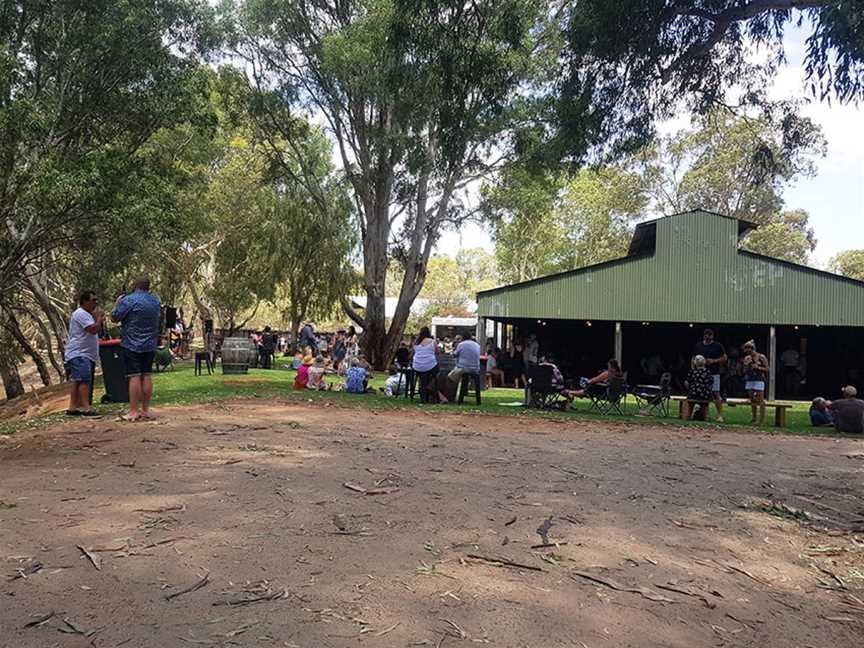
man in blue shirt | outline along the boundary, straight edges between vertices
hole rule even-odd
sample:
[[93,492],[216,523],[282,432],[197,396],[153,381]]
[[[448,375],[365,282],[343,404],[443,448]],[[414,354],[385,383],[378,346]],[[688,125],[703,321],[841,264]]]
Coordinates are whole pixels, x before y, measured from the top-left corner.
[[128,414],[122,418],[131,421],[153,418],[149,410],[153,388],[151,374],[160,331],[161,311],[161,301],[150,292],[150,278],[140,278],[134,282],[132,293],[119,297],[111,315],[113,321],[122,324],[122,355],[129,384],[130,405]]

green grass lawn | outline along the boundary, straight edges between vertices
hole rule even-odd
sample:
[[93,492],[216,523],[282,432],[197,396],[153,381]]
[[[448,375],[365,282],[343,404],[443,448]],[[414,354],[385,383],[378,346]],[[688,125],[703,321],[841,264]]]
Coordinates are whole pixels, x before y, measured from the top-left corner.
[[[177,363],[172,371],[155,375],[154,406],[193,404],[241,398],[276,398],[301,402],[324,400],[331,400],[341,405],[368,408],[426,408],[444,412],[474,412],[511,416],[541,416],[559,419],[601,420],[613,422],[686,425],[697,427],[711,425],[740,426],[770,433],[791,433],[836,436],[832,428],[812,428],[809,423],[808,412],[809,403],[797,402],[787,413],[787,427],[781,430],[773,427],[773,410],[769,410],[766,425],[756,428],[750,425],[750,408],[745,406],[725,407],[725,424],[694,422],[685,423],[677,419],[677,403],[671,403],[671,415],[667,418],[637,416],[634,400],[629,396],[625,409],[627,416],[602,416],[588,411],[588,400],[577,400],[574,409],[568,412],[545,412],[504,405],[522,401],[522,390],[496,388],[483,392],[481,406],[476,406],[471,398],[463,405],[422,405],[418,400],[412,401],[402,398],[387,398],[380,394],[355,395],[342,392],[295,392],[292,388],[295,372],[287,368],[287,361],[277,357],[275,370],[250,370],[248,375],[223,375],[220,370],[214,375],[195,376],[191,363]],[[41,426],[56,421],[60,416],[53,415],[25,423],[17,422],[0,426],[0,433],[10,433],[24,426]],[[109,415],[123,410],[121,404],[96,405],[98,411]],[[376,388],[382,385],[386,376],[378,373],[371,383]],[[104,392],[98,380],[94,401],[97,403]],[[337,381],[336,377],[328,377],[328,381]]]
[[[404,398],[387,398],[381,393],[361,395],[335,391],[331,392],[293,391],[295,372],[287,368],[287,361],[277,357],[274,370],[251,369],[247,375],[222,375],[221,368],[213,375],[195,376],[191,362],[176,362],[173,370],[155,375],[153,406],[193,404],[229,400],[233,398],[272,398],[301,401],[332,400],[346,406],[383,409],[392,408],[426,408],[444,412],[462,411],[509,416],[540,416],[559,419],[603,420],[613,422],[662,424],[700,427],[721,425],[736,428],[757,429],[761,432],[838,436],[832,428],[812,428],[808,415],[809,402],[796,402],[787,412],[785,429],[773,427],[773,410],[768,409],[765,426],[751,426],[749,406],[726,407],[724,413],[725,423],[691,421],[685,423],[677,418],[678,403],[670,403],[670,417],[639,416],[632,396],[628,397],[624,417],[613,415],[604,416],[588,411],[589,401],[577,399],[570,412],[527,410],[522,407],[511,407],[506,404],[522,402],[522,391],[514,389],[493,389],[482,392],[482,404],[478,407],[470,397],[463,405],[423,405],[417,398],[413,402]],[[43,427],[59,421],[63,416],[55,414],[26,422],[14,421],[0,424],[0,434],[9,434],[26,427]],[[120,404],[98,404],[104,390],[98,377],[93,401],[98,411],[107,414],[119,413],[124,407]],[[377,374],[370,384],[377,389],[384,384],[385,374]],[[342,382],[337,377],[327,377],[328,382]],[[712,405],[711,416],[716,415]]]

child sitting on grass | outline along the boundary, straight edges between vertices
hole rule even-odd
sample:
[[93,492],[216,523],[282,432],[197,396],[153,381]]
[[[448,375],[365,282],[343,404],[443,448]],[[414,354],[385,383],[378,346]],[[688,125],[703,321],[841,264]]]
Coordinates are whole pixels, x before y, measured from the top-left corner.
[[326,371],[326,364],[323,356],[319,354],[316,358],[313,365],[308,368],[308,377],[307,388],[313,390],[328,390],[329,388],[324,378]]
[[368,382],[371,377],[371,372],[367,370],[368,364],[361,358],[355,357],[351,359],[351,365],[346,373],[345,391],[349,393],[361,394],[369,391]]
[[297,373],[293,387],[294,390],[306,390],[309,380],[309,369],[313,362],[312,355],[306,355],[302,360],[300,365],[297,370]]

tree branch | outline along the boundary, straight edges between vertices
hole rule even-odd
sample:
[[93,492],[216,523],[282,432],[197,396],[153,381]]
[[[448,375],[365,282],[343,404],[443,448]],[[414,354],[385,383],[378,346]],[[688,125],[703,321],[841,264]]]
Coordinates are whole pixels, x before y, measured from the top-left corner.
[[677,16],[700,18],[713,23],[714,27],[706,39],[694,43],[680,56],[661,72],[661,83],[666,84],[680,67],[692,61],[705,56],[724,38],[732,25],[741,22],[768,12],[779,11],[814,9],[823,7],[829,4],[828,0],[754,0],[747,4],[730,7],[717,13],[696,7],[676,7],[672,9]]

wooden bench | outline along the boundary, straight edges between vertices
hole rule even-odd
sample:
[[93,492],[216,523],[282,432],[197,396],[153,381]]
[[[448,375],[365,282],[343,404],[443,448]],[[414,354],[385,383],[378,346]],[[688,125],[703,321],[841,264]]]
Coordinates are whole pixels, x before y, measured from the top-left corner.
[[[787,403],[769,402],[765,402],[766,408],[774,408],[774,427],[786,427],[786,411],[793,406]],[[671,400],[679,402],[679,418],[685,420],[689,420],[692,413],[692,409],[694,404],[704,404],[704,401],[699,401],[691,400],[684,396],[672,396]],[[749,406],[750,402],[748,399],[738,398],[730,398],[725,401],[726,405],[730,407],[743,406]]]

